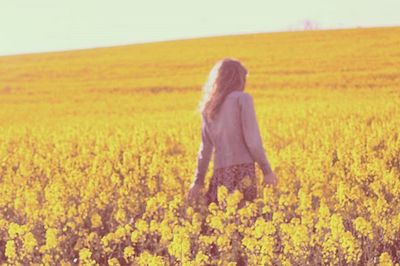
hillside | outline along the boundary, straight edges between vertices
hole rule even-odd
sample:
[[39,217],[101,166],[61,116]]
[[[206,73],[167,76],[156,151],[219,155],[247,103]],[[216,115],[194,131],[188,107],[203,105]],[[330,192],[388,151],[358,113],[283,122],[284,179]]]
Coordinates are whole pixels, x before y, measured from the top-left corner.
[[90,49],[0,57],[0,90],[2,94],[57,93],[69,91],[77,91],[81,93],[106,92],[130,93],[134,92],[181,91],[198,91],[212,65],[223,56],[233,56],[243,61],[250,74],[248,85],[250,89],[319,88],[379,88],[400,86],[400,78],[397,70],[400,63],[400,26],[399,27],[375,28],[253,34],[205,38]]

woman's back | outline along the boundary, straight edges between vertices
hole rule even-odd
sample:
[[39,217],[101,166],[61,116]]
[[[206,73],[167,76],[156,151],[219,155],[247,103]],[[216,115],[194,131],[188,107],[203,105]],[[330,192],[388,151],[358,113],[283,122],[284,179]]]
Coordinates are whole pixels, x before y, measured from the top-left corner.
[[[235,90],[228,94],[225,98],[213,120],[209,121],[203,114],[202,119],[202,144],[200,147],[198,155],[198,167],[195,175],[200,179],[204,178],[208,165],[207,161],[210,160],[212,151],[214,151],[214,169],[223,168],[231,165],[257,162],[263,170],[269,171],[269,164],[263,146],[259,128],[257,122],[252,96],[244,91]],[[204,180],[197,180],[199,182]]]
[[227,95],[218,112],[214,119],[209,123],[205,118],[206,129],[214,145],[214,168],[220,168],[235,164],[253,162],[254,160],[251,156],[246,145],[241,122],[241,106],[243,106],[243,98],[247,93],[240,91],[234,91]]

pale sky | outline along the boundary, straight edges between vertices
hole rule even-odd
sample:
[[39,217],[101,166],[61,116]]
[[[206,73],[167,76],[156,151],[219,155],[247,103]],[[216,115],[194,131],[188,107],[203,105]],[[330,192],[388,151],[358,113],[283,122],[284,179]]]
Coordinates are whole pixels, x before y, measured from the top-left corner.
[[5,55],[111,46],[159,41],[233,34],[298,30],[302,28],[305,20],[311,20],[317,23],[319,29],[385,26],[400,26],[400,0],[252,0],[241,1],[231,0],[108,0],[0,0],[0,55]]

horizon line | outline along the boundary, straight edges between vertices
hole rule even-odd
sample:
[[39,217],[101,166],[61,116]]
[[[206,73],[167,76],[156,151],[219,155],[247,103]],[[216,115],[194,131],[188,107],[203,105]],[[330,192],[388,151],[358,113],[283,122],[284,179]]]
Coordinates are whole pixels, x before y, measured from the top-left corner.
[[45,54],[58,53],[80,51],[90,50],[97,49],[103,49],[120,47],[127,46],[144,45],[160,43],[175,42],[182,41],[199,39],[231,37],[238,36],[260,34],[288,33],[298,32],[323,31],[345,30],[360,29],[368,29],[391,28],[396,28],[400,27],[400,25],[388,25],[368,26],[338,27],[320,28],[317,24],[317,28],[307,29],[302,28],[298,29],[277,30],[267,31],[254,31],[248,32],[244,31],[235,33],[215,34],[196,36],[184,38],[175,38],[159,40],[147,41],[139,42],[123,43],[112,45],[103,45],[87,47],[67,49],[39,51],[35,52],[26,52],[7,54],[0,54],[0,58],[10,57],[17,56],[25,56]]

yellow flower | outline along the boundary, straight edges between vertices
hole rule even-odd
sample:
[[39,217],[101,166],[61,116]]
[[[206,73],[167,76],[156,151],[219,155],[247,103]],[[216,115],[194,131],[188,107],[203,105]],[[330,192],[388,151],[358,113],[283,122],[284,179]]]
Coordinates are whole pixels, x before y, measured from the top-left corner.
[[160,226],[159,223],[158,224],[155,220],[151,220],[150,223],[149,228],[149,232],[154,233],[152,232],[157,232]]
[[6,257],[10,259],[11,260],[15,258],[16,258],[16,251],[15,242],[13,240],[9,240],[6,242],[5,253]]
[[118,260],[119,259],[113,258],[109,259],[108,260],[108,265],[111,266],[120,266],[120,264]]
[[223,185],[219,185],[217,189],[217,197],[218,201],[220,204],[224,204],[226,199],[228,195],[228,191],[227,187]]
[[351,232],[347,231],[345,231],[342,235],[340,240],[341,244],[341,246],[345,254],[345,259],[348,264],[355,263],[360,259],[361,253],[359,245],[355,238],[352,236]]
[[79,252],[79,256],[80,260],[85,261],[91,259],[92,253],[90,250],[91,249],[86,248],[82,248]]
[[120,208],[118,208],[118,209],[114,216],[117,222],[118,221],[119,223],[123,223],[125,221],[126,217],[126,213],[124,209]]
[[338,214],[334,213],[331,217],[330,224],[331,233],[333,238],[335,239],[339,239],[341,235],[344,231],[343,221],[342,217]]
[[177,258],[183,259],[188,257],[190,252],[190,242],[189,238],[188,233],[185,227],[182,227],[178,226],[174,228],[174,234],[172,242],[168,245],[168,249],[169,253]]
[[114,234],[115,240],[119,240],[125,237],[126,236],[126,232],[125,227],[121,226],[119,226],[116,230]]
[[[145,265],[158,266],[162,266],[166,265],[166,263],[163,259],[162,257],[153,255],[148,251],[146,250],[141,253],[140,254],[137,261],[139,265]],[[182,257],[177,257],[180,258]]]
[[160,232],[162,241],[166,241],[165,242],[172,240],[173,236],[172,229],[170,225],[166,222],[164,221],[158,226],[160,226],[159,230]]
[[127,246],[126,248],[125,246],[124,253],[124,258],[127,260],[129,260],[129,258],[133,257],[135,253],[133,247],[131,246]]
[[55,248],[57,245],[57,229],[53,228],[48,228],[46,231],[46,248],[49,249]]
[[372,228],[371,224],[362,217],[357,217],[354,221],[355,226],[356,230],[357,231],[362,235],[367,237],[371,240],[373,239],[373,235]]
[[138,219],[135,223],[135,226],[139,231],[144,232],[148,231],[149,227],[149,225],[146,221],[142,219]]
[[195,259],[195,263],[198,265],[204,265],[208,263],[209,262],[209,258],[206,254],[201,251],[199,251],[196,255]]
[[388,252],[383,252],[379,257],[379,266],[391,266],[393,265],[391,256],[390,255]]
[[136,230],[134,230],[131,234],[131,241],[134,243],[138,242],[140,238],[140,231]]
[[243,199],[243,194],[238,190],[236,189],[232,192],[234,193],[229,193],[226,199],[227,205],[227,210],[229,210],[229,213],[234,213],[236,210],[237,206],[242,199]]
[[215,215],[217,213],[218,209],[218,207],[216,203],[215,202],[211,202],[208,207],[208,209],[210,213]]
[[224,225],[222,221],[221,217],[212,215],[210,218],[209,226],[220,231],[221,232],[223,231]]
[[157,200],[157,198],[155,197],[151,197],[147,199],[146,204],[146,213],[149,213],[150,214],[156,211],[159,207]]
[[190,206],[186,209],[186,213],[187,217],[191,217],[194,213],[194,211],[192,207]]
[[23,242],[24,248],[28,253],[32,253],[34,248],[35,247],[37,246],[37,242],[35,237],[34,236],[31,232],[27,232],[24,236],[24,240]]
[[16,238],[16,236],[22,233],[22,231],[20,225],[17,224],[13,222],[11,222],[8,228],[8,233],[11,239],[12,237],[12,239]]
[[91,221],[92,227],[97,228],[102,226],[102,218],[96,211],[91,217]]

